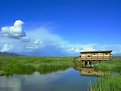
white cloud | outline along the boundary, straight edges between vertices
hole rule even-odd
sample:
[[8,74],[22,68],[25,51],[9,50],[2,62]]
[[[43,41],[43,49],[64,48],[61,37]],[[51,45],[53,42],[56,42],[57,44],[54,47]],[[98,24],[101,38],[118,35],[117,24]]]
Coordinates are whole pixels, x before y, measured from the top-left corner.
[[37,49],[41,49],[43,45],[42,41],[38,40],[40,39],[35,39],[33,40],[32,40],[28,43],[27,44],[25,48],[30,51],[36,50]]
[[13,47],[14,48],[12,48],[9,50],[7,51],[14,52],[24,52],[32,50],[39,48],[39,47],[42,42],[38,39],[31,37],[33,36],[27,37],[24,31],[23,30],[22,26],[24,23],[24,22],[20,20],[16,20],[13,25],[14,26],[9,26],[3,27],[1,28],[0,39],[1,40],[0,43],[1,48],[0,48],[2,52],[3,50],[2,45],[6,44],[6,43]]
[[95,50],[95,48],[96,44],[67,44],[67,46],[64,46],[69,50],[67,51],[73,54],[74,53],[78,53],[82,51],[91,51]]
[[9,26],[3,27],[1,28],[2,32],[1,32],[4,36],[14,38],[21,38],[26,36],[25,32],[22,30],[22,24],[24,24],[24,22],[20,20],[16,20],[13,26]]
[[[37,39],[41,40],[44,44],[49,45],[61,45],[66,42],[66,41],[62,39],[63,38],[58,35],[50,32],[48,28],[44,27],[41,27],[39,28],[33,30],[35,31],[31,30],[33,31],[28,31],[27,33],[29,37],[31,37],[35,39]],[[39,40],[37,40],[37,41],[38,41]]]
[[16,20],[14,24],[14,27],[19,28],[17,31],[22,31],[22,26],[20,25],[24,24],[24,22],[20,20]]
[[30,42],[31,40],[27,37],[23,37],[20,39],[24,42]]
[[0,51],[3,52],[8,52],[10,50],[10,46],[8,44],[4,44],[1,49]]
[[69,52],[75,52],[88,51],[94,51],[95,49],[88,47],[84,48],[80,47],[81,48],[77,47],[71,47],[73,48],[69,49]]

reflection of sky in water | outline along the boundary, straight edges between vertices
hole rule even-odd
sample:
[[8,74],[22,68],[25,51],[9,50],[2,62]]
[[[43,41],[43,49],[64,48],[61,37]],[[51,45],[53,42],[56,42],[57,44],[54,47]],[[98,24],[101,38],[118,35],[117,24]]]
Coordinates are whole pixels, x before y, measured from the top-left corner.
[[21,91],[21,78],[17,78],[13,76],[14,77],[5,78],[7,77],[0,77],[0,91]]
[[67,70],[62,72],[62,71],[50,74],[45,75],[41,75],[37,72],[36,72],[32,75],[15,75],[7,78],[5,77],[0,77],[0,91],[80,91],[80,90],[84,91],[88,91],[87,88],[89,85],[90,80],[94,81],[96,79],[94,79],[95,77],[84,76],[80,76],[80,73],[79,72],[74,70],[75,69],[69,69]]

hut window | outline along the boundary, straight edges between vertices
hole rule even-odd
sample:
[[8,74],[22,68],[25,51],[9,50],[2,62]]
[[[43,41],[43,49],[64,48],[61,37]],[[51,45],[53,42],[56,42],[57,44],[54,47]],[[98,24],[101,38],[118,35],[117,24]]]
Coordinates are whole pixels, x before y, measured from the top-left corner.
[[108,53],[105,53],[105,55],[108,55]]
[[95,53],[92,54],[95,55]]
[[91,57],[89,54],[88,57]]

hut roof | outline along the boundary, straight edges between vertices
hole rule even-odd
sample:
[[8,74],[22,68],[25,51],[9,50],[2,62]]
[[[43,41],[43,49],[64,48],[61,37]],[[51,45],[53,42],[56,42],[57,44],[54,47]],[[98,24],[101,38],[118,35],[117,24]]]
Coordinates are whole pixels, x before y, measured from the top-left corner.
[[101,50],[99,51],[84,51],[79,53],[109,53],[113,51],[111,50]]

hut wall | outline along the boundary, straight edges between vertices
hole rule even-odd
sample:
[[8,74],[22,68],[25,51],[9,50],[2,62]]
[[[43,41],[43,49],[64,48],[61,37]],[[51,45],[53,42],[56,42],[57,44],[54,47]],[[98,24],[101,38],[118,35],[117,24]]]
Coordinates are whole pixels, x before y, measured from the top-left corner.
[[94,61],[97,60],[111,60],[112,58],[112,54],[110,53],[83,53],[80,55],[81,57],[82,62],[84,60]]

